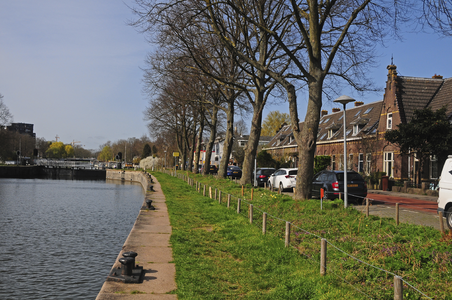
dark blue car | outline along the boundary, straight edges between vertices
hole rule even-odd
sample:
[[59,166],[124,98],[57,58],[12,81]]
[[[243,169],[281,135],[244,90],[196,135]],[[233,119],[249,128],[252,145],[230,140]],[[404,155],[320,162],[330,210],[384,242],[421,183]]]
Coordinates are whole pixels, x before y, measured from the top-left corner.
[[226,175],[227,177],[231,177],[232,179],[237,178],[241,178],[242,175],[242,171],[239,167],[235,166],[228,166]]

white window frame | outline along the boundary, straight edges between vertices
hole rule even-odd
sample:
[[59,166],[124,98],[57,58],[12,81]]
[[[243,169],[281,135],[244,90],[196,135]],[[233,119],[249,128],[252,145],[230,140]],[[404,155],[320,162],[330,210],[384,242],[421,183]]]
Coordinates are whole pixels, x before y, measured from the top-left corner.
[[387,125],[386,129],[392,129],[392,113],[387,113]]
[[366,174],[370,174],[371,170],[372,153],[366,153],[366,171],[365,169]]
[[331,163],[332,165],[331,164],[331,169],[334,170],[336,169],[336,164],[335,160],[336,156],[334,155],[332,155]]
[[[436,155],[430,155],[429,167],[429,171],[430,179],[438,179],[439,176],[438,171],[438,160]],[[435,173],[437,174],[434,174]]]
[[383,171],[387,173],[385,174],[390,177],[393,177],[394,156],[394,153],[392,152],[384,152],[384,156]]
[[358,172],[364,172],[364,155],[363,153],[359,153],[358,158]]

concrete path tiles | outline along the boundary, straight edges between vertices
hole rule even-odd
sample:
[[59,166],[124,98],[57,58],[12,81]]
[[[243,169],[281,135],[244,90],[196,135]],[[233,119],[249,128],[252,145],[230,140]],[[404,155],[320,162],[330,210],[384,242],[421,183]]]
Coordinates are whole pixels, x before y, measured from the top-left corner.
[[146,271],[143,283],[139,284],[128,284],[110,281],[106,281],[96,299],[99,300],[120,300],[124,299],[129,300],[139,300],[143,299],[154,300],[172,300],[177,299],[177,295],[168,293],[177,289],[175,281],[175,264],[173,263],[172,250],[169,241],[171,233],[171,228],[164,195],[157,180],[153,177],[154,182],[153,184],[155,192],[147,192],[146,199],[153,200],[152,204],[157,210],[141,210],[133,227],[126,241],[113,266],[114,269],[120,265],[119,260],[122,256],[122,252],[133,251],[137,253],[136,264],[143,266]]

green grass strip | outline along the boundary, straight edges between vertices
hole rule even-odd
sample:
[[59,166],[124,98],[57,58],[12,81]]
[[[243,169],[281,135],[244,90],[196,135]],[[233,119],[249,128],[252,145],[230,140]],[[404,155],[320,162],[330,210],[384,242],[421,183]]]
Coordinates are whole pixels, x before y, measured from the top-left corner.
[[335,276],[320,276],[318,265],[299,253],[293,248],[284,248],[284,241],[273,235],[263,235],[260,228],[250,225],[247,219],[213,200],[198,193],[184,181],[161,173],[155,173],[165,195],[172,228],[171,242],[176,269],[177,294],[179,299],[364,299],[363,295],[346,285]]

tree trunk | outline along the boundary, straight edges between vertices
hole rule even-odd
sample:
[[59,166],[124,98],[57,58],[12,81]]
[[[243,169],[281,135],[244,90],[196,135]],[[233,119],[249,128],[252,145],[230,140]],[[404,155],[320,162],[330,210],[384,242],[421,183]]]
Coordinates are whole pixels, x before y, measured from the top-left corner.
[[234,112],[235,98],[228,103],[228,109],[226,113],[227,115],[227,121],[226,134],[223,148],[223,152],[218,172],[218,177],[222,178],[226,178],[227,171],[227,167],[229,162],[229,158],[232,150],[233,144],[234,116]]
[[[298,120],[294,120],[293,113],[293,109],[291,106],[291,118],[292,126],[294,129],[294,134],[298,147],[299,158],[298,163],[298,171],[296,183],[296,199],[309,199],[311,196],[311,188],[314,169],[314,159],[316,147],[316,141],[322,103],[322,91],[323,79],[319,79],[316,81],[311,81],[309,84],[309,99],[308,106],[302,130],[300,132],[299,127]],[[289,103],[296,102],[295,90],[292,86],[291,95],[289,93]],[[298,122],[296,124],[292,123],[296,121]]]
[[263,100],[264,96],[262,92],[256,92],[256,99],[253,112],[253,116],[251,126],[249,138],[244,150],[245,155],[243,164],[242,169],[242,177],[240,182],[242,185],[247,184],[253,184],[254,180],[253,176],[254,168],[254,164],[258,148],[261,130],[262,117],[262,113],[264,106],[265,102]]
[[200,124],[196,141],[196,150],[194,166],[194,173],[197,174],[199,173],[199,163],[201,150],[202,138],[204,127],[204,116],[201,116]]
[[212,108],[212,112],[211,123],[209,124],[210,130],[210,135],[208,143],[206,148],[205,157],[204,170],[203,174],[207,175],[209,173],[211,158],[212,151],[214,142],[215,142],[217,129],[217,124],[218,110],[217,106],[213,106]]

